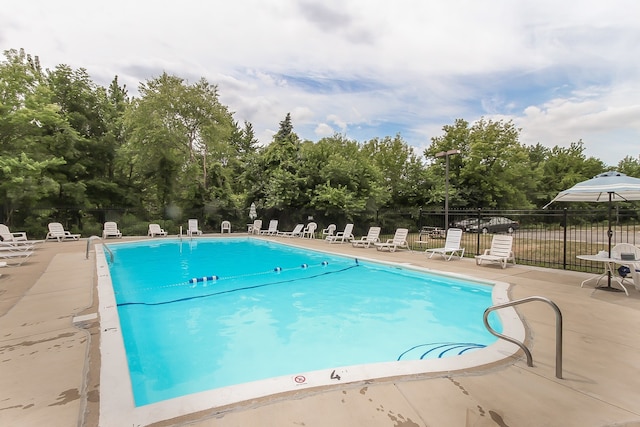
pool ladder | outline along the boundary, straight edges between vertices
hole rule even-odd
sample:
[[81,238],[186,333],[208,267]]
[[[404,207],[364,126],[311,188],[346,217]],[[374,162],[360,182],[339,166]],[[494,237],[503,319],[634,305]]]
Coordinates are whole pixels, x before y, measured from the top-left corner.
[[[90,236],[87,241],[86,254],[85,259],[89,259],[89,256],[91,241],[97,239],[102,241],[102,238],[98,236],[94,235]],[[110,259],[113,264],[114,261],[114,255],[110,248],[107,245],[103,244],[103,248],[110,254]]]
[[490,333],[499,338],[501,338],[518,346],[523,350],[527,358],[527,365],[533,368],[533,359],[530,351],[524,344],[512,338],[497,332],[488,324],[488,317],[491,312],[500,309],[534,301],[541,301],[550,305],[554,310],[556,314],[556,371],[555,376],[562,380],[562,315],[560,310],[555,303],[547,298],[539,296],[532,296],[506,303],[495,305],[490,307],[485,310],[483,318],[484,324]]

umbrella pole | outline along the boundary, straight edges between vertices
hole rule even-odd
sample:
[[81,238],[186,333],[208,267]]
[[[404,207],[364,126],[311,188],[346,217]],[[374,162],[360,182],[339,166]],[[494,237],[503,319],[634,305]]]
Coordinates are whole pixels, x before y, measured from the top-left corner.
[[[612,218],[612,192],[609,192],[608,219],[608,228],[607,232],[608,240],[608,257],[611,258],[612,238],[613,233],[611,228]],[[612,272],[609,267],[607,273],[608,278],[608,282],[607,286],[603,286],[597,287],[597,289],[615,292],[622,292],[622,290],[617,288],[613,288],[611,285],[612,277]]]

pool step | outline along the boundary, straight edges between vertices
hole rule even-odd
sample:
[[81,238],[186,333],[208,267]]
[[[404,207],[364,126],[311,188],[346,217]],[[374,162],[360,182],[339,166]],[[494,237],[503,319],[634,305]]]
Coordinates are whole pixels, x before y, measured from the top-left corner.
[[470,343],[442,342],[438,342],[436,343],[427,343],[418,345],[411,348],[400,354],[397,360],[410,360],[440,358],[456,355],[460,355],[468,351],[486,347],[484,344]]

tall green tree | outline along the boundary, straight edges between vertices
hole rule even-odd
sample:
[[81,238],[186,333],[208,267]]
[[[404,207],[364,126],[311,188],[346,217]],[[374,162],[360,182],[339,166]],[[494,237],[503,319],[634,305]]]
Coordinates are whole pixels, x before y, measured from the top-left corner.
[[530,187],[534,190],[528,193],[529,200],[535,207],[542,207],[561,191],[569,188],[577,183],[591,178],[605,170],[605,166],[603,162],[592,157],[587,158],[584,153],[585,149],[583,141],[571,142],[568,147],[555,146],[550,149],[539,144],[528,148],[531,168],[535,175],[535,183]]
[[216,86],[209,84],[204,78],[189,86],[182,78],[164,74],[139,86],[140,97],[134,100],[125,115],[125,124],[128,135],[128,147],[123,148],[131,155],[131,177],[140,188],[145,188],[144,202],[151,212],[161,213],[168,204],[175,204],[182,208],[202,208],[218,197],[228,194],[226,190],[233,178],[228,174],[227,159],[237,153],[230,140],[236,129],[232,116],[219,101]]
[[14,212],[21,209],[23,213],[46,200],[57,202],[59,206],[75,204],[77,189],[83,195],[82,187],[75,189],[61,169],[75,154],[75,142],[79,139],[79,135],[68,123],[55,99],[54,93],[47,84],[45,74],[40,67],[38,58],[28,55],[23,51],[10,50],[5,52],[5,60],[0,63],[0,137],[0,203],[3,207],[5,221],[10,222]]
[[386,190],[381,173],[369,156],[356,141],[350,140],[339,134],[332,137],[324,138],[314,144],[305,144],[303,153],[306,188],[309,199],[309,205],[319,214],[333,222],[354,221],[359,218],[364,222],[389,200],[390,195]]
[[379,200],[380,206],[408,207],[422,206],[428,198],[427,193],[430,186],[422,162],[412,147],[402,140],[399,134],[394,137],[375,138],[364,144],[362,148],[363,152],[370,157],[371,161],[375,164],[380,172],[382,182],[378,183],[385,189],[385,200]]
[[486,120],[482,118],[470,126],[465,120],[459,120],[452,126],[444,126],[444,135],[432,139],[432,144],[425,152],[425,157],[435,159],[433,165],[442,170],[446,158],[434,158],[438,152],[453,149],[459,149],[461,153],[450,158],[450,182],[454,195],[451,206],[471,208],[479,207],[488,208],[528,208],[532,206],[526,197],[527,189],[534,185],[533,176],[529,163],[527,150],[519,141],[519,131],[512,122]]

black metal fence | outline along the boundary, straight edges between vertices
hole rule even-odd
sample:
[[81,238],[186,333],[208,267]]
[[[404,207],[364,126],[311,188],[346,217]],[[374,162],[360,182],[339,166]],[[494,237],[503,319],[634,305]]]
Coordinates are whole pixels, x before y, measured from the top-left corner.
[[[466,250],[465,256],[472,257],[490,247],[493,233],[508,233],[513,228],[512,234],[514,238],[513,249],[518,263],[550,268],[583,271],[595,271],[603,266],[577,259],[576,255],[596,253],[609,250],[609,210],[605,208],[587,209],[513,210],[506,211],[482,210],[450,211],[448,215],[449,225],[465,229],[463,240]],[[611,246],[620,243],[630,243],[637,246],[640,242],[640,227],[637,209],[627,209],[613,208],[611,216]],[[440,211],[421,211],[419,228],[444,228],[444,213]],[[444,235],[430,239],[429,247],[438,247],[436,241],[444,242]],[[497,220],[498,229],[492,230],[490,218],[503,218],[507,220]],[[416,246],[415,238],[411,245]],[[421,239],[419,233],[416,238]]]
[[[594,208],[533,210],[450,210],[446,216],[444,210],[402,209],[386,209],[353,221],[334,222],[340,231],[347,222],[355,222],[354,232],[357,236],[365,235],[369,226],[382,226],[382,239],[391,238],[396,228],[402,227],[410,229],[408,242],[413,251],[424,250],[428,248],[440,247],[444,244],[445,216],[451,227],[456,226],[464,229],[463,242],[466,257],[472,257],[490,247],[492,234],[512,231],[498,220],[498,230],[491,226],[490,218],[505,218],[513,222],[514,250],[517,263],[550,268],[583,271],[596,271],[601,265],[579,260],[575,256],[582,254],[595,254],[602,250],[607,251],[609,243],[608,231],[610,210],[599,206]],[[10,218],[0,218],[0,222],[5,223],[14,231],[26,231],[31,238],[42,238],[46,235],[48,222],[61,222],[65,228],[84,237],[102,234],[102,224],[106,221],[116,221],[124,236],[146,236],[149,222],[157,223],[171,234],[177,234],[181,226],[186,227],[186,215],[174,215],[169,208],[165,216],[155,219],[146,214],[116,207],[102,209],[56,208],[44,208],[34,209],[29,212],[16,212]],[[611,244],[623,243],[640,244],[639,209],[615,207],[611,213]],[[200,218],[200,228],[206,233],[219,232],[221,219],[204,213],[190,216]],[[298,218],[300,222],[314,220],[321,230],[330,223],[319,216],[313,217],[307,212],[302,213],[288,212],[287,218]],[[249,220],[243,211],[234,218],[223,218],[231,221],[233,233],[246,231]],[[294,225],[281,221],[280,230],[291,230]],[[262,218],[264,223],[275,218]]]

